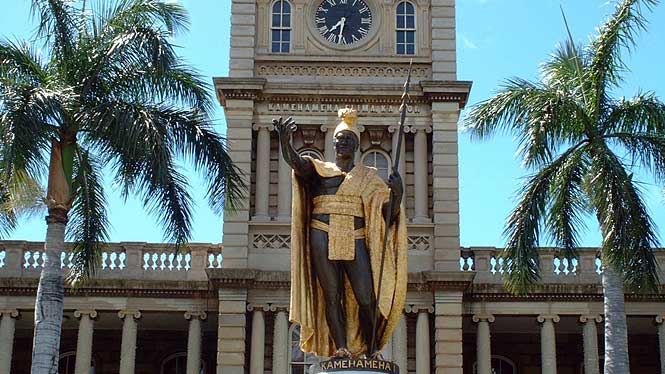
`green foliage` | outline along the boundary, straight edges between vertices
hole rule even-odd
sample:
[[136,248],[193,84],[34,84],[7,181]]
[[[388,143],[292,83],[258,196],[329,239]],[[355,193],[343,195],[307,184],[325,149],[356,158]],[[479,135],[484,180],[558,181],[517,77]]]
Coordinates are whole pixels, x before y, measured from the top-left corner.
[[514,78],[508,81],[495,96],[474,106],[464,121],[473,138],[484,140],[497,132],[513,134],[518,138],[524,166],[537,171],[524,182],[518,204],[508,218],[505,232],[507,244],[501,255],[507,265],[506,286],[513,293],[523,293],[540,280],[537,249],[543,229],[570,260],[574,256],[585,215],[591,213],[597,217],[603,237],[602,252],[603,264],[623,273],[627,284],[637,290],[654,290],[658,283],[657,266],[652,249],[658,245],[654,224],[648,214],[631,169],[637,165],[650,173],[661,184],[665,176],[665,105],[652,93],[639,93],[630,100],[609,98],[607,92],[619,85],[625,67],[621,58],[621,51],[633,47],[636,33],[645,29],[646,22],[641,12],[642,7],[650,8],[657,4],[656,0],[624,0],[616,4],[615,12],[599,29],[598,35],[586,46],[577,46],[570,40],[562,44],[541,67],[541,80],[534,82]]
[[43,42],[44,55],[40,56],[31,44],[0,40],[0,139],[0,230],[9,230],[16,225],[16,210],[3,208],[15,200],[9,187],[18,176],[34,182],[47,175],[49,154],[53,140],[64,145],[74,140],[74,157],[64,157],[62,166],[73,193],[68,234],[75,242],[73,279],[85,278],[94,274],[103,242],[108,239],[107,209],[101,169],[108,166],[116,183],[125,195],[134,194],[141,196],[145,207],[157,217],[165,232],[165,238],[179,248],[190,239],[192,227],[192,200],[188,183],[176,163],[182,158],[191,162],[207,181],[207,200],[217,212],[233,207],[235,201],[246,192],[241,172],[232,163],[226,151],[226,140],[214,131],[210,116],[214,103],[210,88],[202,76],[179,57],[173,42],[173,34],[187,29],[189,18],[184,8],[175,2],[156,0],[97,1],[82,9],[86,2],[62,0],[32,0],[32,11],[38,22],[37,41]]

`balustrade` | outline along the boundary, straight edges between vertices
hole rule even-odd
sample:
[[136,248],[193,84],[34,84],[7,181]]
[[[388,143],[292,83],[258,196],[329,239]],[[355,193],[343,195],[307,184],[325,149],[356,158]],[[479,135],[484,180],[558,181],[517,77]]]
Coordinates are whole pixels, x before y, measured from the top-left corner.
[[[209,244],[190,244],[177,254],[173,248],[163,244],[152,244],[128,242],[108,244],[102,251],[100,262],[95,275],[99,279],[147,279],[180,280],[207,280],[206,269],[221,268],[222,256],[222,246]],[[46,255],[43,249],[43,242],[5,241],[0,243],[0,278],[20,277],[33,278],[39,277]],[[74,254],[67,249],[61,256],[61,267],[66,270],[73,268]]]
[[[561,251],[554,248],[540,248],[539,253],[542,283],[599,283],[602,270],[599,254],[597,248],[580,248],[576,256],[572,258],[566,258]],[[463,272],[477,272],[473,283],[482,283],[499,284],[503,283],[503,275],[509,271],[510,260],[500,257],[501,249],[490,247],[472,247],[460,249],[459,270]],[[660,264],[665,264],[665,249],[655,249],[656,257]],[[665,272],[660,273],[661,280],[665,280]]]

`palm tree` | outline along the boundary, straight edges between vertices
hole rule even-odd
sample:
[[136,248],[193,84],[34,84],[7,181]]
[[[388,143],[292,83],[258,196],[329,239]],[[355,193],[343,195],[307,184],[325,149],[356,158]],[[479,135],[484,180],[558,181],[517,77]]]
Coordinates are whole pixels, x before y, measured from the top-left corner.
[[[60,263],[66,232],[73,241],[74,264],[70,277],[75,280],[93,276],[100,257],[100,249],[108,236],[107,208],[101,170],[108,167],[123,195],[140,194],[144,204],[160,221],[166,236],[177,251],[190,238],[192,225],[192,198],[186,178],[179,170],[178,160],[184,158],[208,180],[207,198],[213,209],[233,208],[233,203],[245,190],[243,178],[226,153],[225,140],[213,130],[210,117],[213,103],[208,84],[177,55],[172,42],[173,33],[186,29],[189,17],[181,6],[171,1],[149,0],[120,0],[112,2],[96,2],[97,8],[86,8],[86,1],[56,0],[32,0],[33,12],[38,19],[37,40],[43,43],[44,57],[30,44],[0,40],[0,186],[16,185],[21,178],[36,180],[47,177],[48,183],[45,201],[48,210],[45,249],[46,256],[39,283],[35,308],[35,325],[32,358],[32,373],[57,373],[60,335],[63,308],[64,280]],[[11,228],[14,220],[2,227]]]
[[603,237],[601,252],[605,321],[605,374],[629,373],[626,319],[624,305],[624,285],[640,291],[655,290],[658,283],[657,264],[652,250],[658,243],[654,226],[642,199],[638,183],[633,177],[634,169],[641,168],[653,176],[658,183],[665,178],[665,105],[652,93],[640,93],[630,99],[614,99],[609,95],[621,82],[621,74],[625,69],[621,56],[622,50],[633,47],[636,32],[645,29],[646,22],[641,12],[643,7],[650,8],[657,4],[657,0],[622,0],[588,45],[578,47],[569,38],[541,68],[541,79],[535,82],[519,79],[509,80],[495,96],[473,107],[464,122],[474,138],[485,139],[498,131],[517,135],[524,165],[535,171],[525,182],[517,205],[508,218],[505,231],[507,243],[501,254],[507,265],[506,286],[511,292],[522,293],[540,279],[538,248],[541,231],[548,234],[567,258],[575,257],[584,217],[587,213],[595,214]]

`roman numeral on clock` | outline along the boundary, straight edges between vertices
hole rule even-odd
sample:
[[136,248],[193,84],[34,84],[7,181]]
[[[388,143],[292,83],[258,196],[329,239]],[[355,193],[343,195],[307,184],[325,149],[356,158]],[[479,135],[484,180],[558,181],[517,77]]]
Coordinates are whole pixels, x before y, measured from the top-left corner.
[[364,24],[370,24],[371,22],[371,18],[361,18],[361,23]]
[[316,17],[315,21],[317,24],[321,23],[325,23],[325,18],[323,17]]
[[348,0],[340,0],[340,4],[345,5],[348,3]]
[[366,6],[365,6],[358,11],[360,13],[365,13],[369,11],[369,8]]
[[361,27],[361,28],[358,29],[358,32],[364,37],[368,35],[369,30],[366,29]]
[[321,6],[317,9],[317,12],[322,12],[326,13],[330,10],[328,9],[326,9]]
[[328,34],[327,39],[330,42],[334,43],[336,38],[336,35],[332,32]]
[[336,5],[336,1],[334,0],[326,0],[327,3],[331,5],[329,6],[334,6]]
[[319,32],[323,35],[324,34],[328,31],[328,27],[325,25],[322,26],[318,28]]

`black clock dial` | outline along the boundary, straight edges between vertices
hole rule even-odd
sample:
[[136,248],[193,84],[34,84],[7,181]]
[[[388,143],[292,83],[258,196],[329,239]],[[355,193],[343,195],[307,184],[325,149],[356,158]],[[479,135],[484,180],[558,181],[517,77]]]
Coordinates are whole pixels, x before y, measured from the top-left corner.
[[349,45],[360,41],[368,35],[372,25],[372,15],[369,6],[362,0],[324,0],[318,7],[315,14],[315,24],[318,31],[328,42],[338,45]]

